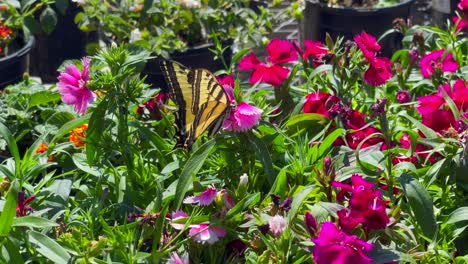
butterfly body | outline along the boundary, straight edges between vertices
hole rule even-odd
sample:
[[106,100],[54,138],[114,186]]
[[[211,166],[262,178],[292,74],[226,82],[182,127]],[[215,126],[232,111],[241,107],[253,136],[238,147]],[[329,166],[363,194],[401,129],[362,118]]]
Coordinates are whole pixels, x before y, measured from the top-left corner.
[[231,107],[228,96],[224,89],[219,83],[214,75],[209,71],[205,69],[191,69],[173,61],[161,61],[161,67],[172,98],[178,108],[175,114],[176,119],[175,122],[177,145],[187,149],[190,149],[195,140],[208,130],[210,136],[214,135],[222,126],[223,122],[229,115]]

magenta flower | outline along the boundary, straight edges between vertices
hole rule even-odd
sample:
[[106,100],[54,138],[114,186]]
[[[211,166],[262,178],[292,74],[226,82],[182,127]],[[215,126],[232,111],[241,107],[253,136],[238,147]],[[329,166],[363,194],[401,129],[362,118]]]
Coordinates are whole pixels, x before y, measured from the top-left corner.
[[285,40],[273,39],[268,43],[267,48],[268,55],[266,59],[267,63],[265,64],[259,61],[256,57],[253,52],[250,53],[240,61],[239,68],[241,70],[253,70],[252,74],[249,79],[250,83],[254,84],[258,82],[270,84],[274,86],[278,86],[288,77],[290,70],[280,65],[297,60],[297,55],[293,46],[289,41]]
[[366,228],[376,230],[386,228],[390,220],[386,212],[387,201],[383,201],[381,193],[374,189],[375,184],[364,180],[360,175],[354,174],[351,178],[352,185],[349,185],[337,182],[332,182],[333,187],[341,188],[341,189],[337,196],[338,201],[343,202],[345,198],[346,193],[351,193],[349,200],[349,205],[350,211],[344,210],[338,211],[339,221],[340,225],[344,231],[350,231],[360,223]]
[[362,240],[360,240],[356,235],[348,235],[340,230],[331,222],[325,222],[322,226],[319,234],[317,238],[313,240],[315,246],[312,251],[313,255],[313,260],[319,264],[343,264],[345,263],[362,264],[372,263],[372,259],[365,255],[363,251],[369,252],[373,249],[373,245]]
[[312,92],[306,96],[306,102],[304,103],[303,110],[304,113],[314,113],[322,115],[328,118],[332,118],[333,117],[330,111],[333,107],[338,105],[340,103],[340,99],[337,96],[322,92]]
[[420,61],[420,66],[421,74],[426,78],[430,78],[434,71],[439,70],[443,72],[455,72],[458,67],[458,63],[454,59],[452,54],[450,53],[443,57],[445,51],[444,49],[440,49],[429,53],[423,56]]
[[211,204],[214,200],[216,196],[217,192],[216,188],[210,187],[209,188],[200,194],[196,196],[192,196],[188,197],[184,200],[184,203],[197,204],[201,206],[206,206]]
[[89,70],[90,58],[82,58],[83,71],[82,72],[78,69],[76,65],[72,64],[67,65],[64,72],[62,72],[58,78],[59,82],[59,91],[62,96],[62,101],[67,104],[73,105],[76,112],[81,114],[85,114],[89,104],[95,101],[96,97],[95,93],[88,89],[87,84],[89,80]]
[[383,57],[376,57],[377,52],[380,50],[381,46],[379,45],[374,37],[364,32],[359,35],[355,35],[354,39],[356,43],[362,52],[365,58],[369,63],[369,67],[366,71],[364,75],[364,81],[368,84],[375,86],[379,86],[385,84],[386,81],[392,77],[391,68],[392,63],[390,59]]
[[385,84],[386,81],[392,77],[391,69],[392,63],[390,59],[383,57],[376,57],[369,61],[370,64],[369,67],[364,74],[364,81],[368,84],[375,86],[379,86]]
[[438,132],[443,131],[454,125],[455,119],[444,98],[444,92],[452,99],[460,112],[468,111],[468,89],[465,82],[461,79],[458,79],[454,84],[452,89],[449,84],[444,84],[440,86],[436,94],[418,97],[419,105],[417,109],[422,117],[422,123],[427,126]]
[[309,40],[304,40],[305,50],[302,56],[305,61],[309,56],[313,55],[315,60],[320,60],[325,55],[329,52],[328,48],[323,45],[323,43],[315,41]]
[[167,260],[166,264],[189,264],[189,256],[187,252],[185,252],[181,257],[176,253],[178,252],[173,252],[170,254],[170,258]]
[[459,5],[458,3],[458,8],[464,12],[467,12],[468,10],[468,0],[460,0]]
[[19,217],[25,216],[30,212],[33,210],[31,206],[28,205],[35,199],[35,196],[33,195],[25,199],[25,194],[23,191],[19,191],[21,192],[18,192],[18,200],[16,208],[16,216]]
[[195,241],[201,243],[206,243],[205,242],[211,245],[212,244],[219,240],[219,238],[225,237],[227,233],[226,230],[220,227],[212,226],[207,225],[209,224],[199,224],[197,225],[191,225],[191,230],[190,228],[189,234],[192,238]]
[[465,28],[468,27],[468,25],[464,19],[460,17],[456,16],[453,16],[452,19],[452,21],[456,27],[455,33],[457,34]]
[[263,110],[260,109],[245,102],[240,102],[236,108],[232,109],[229,117],[224,121],[223,128],[228,131],[243,132],[248,130],[259,123]]
[[281,235],[283,233],[287,226],[287,224],[286,220],[283,216],[279,215],[275,215],[269,219],[269,228],[273,235],[273,236],[277,237]]
[[360,50],[363,52],[364,56],[367,60],[371,60],[375,57],[377,52],[381,49],[381,47],[377,42],[375,38],[375,37],[364,32],[363,31],[360,35],[356,35],[354,38],[355,41]]
[[222,76],[224,77],[216,76],[216,77],[218,81],[227,93],[228,97],[230,103],[234,101],[235,100],[234,93],[235,81],[232,75],[226,74],[228,75]]

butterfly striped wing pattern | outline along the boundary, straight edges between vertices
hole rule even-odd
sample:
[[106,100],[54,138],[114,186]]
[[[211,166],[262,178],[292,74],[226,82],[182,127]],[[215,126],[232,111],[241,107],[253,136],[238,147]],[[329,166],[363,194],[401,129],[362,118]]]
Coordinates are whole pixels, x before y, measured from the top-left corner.
[[194,141],[206,131],[209,131],[210,136],[214,135],[222,126],[223,122],[228,116],[230,112],[230,106],[228,96],[213,74],[209,71],[204,69],[191,69],[186,67],[179,63],[172,61],[161,61],[161,67],[170,91],[172,99],[178,107],[175,117],[176,117],[175,124],[176,129],[177,145],[187,149],[190,149]]

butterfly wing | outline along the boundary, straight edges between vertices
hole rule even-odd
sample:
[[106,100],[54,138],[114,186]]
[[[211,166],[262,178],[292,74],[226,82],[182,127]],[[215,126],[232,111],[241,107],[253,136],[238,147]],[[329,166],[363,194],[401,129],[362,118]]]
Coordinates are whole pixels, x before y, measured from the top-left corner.
[[176,129],[177,145],[189,149],[196,139],[208,130],[210,135],[214,134],[220,129],[225,118],[229,115],[230,107],[228,96],[213,74],[207,70],[203,69],[198,69],[192,70],[176,62],[170,61],[162,61],[161,66],[172,97],[178,107],[175,125]]

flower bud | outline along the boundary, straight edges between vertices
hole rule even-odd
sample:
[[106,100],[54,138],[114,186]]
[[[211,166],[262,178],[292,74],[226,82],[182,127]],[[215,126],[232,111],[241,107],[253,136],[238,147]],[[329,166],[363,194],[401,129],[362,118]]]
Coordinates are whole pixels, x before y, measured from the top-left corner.
[[245,172],[241,177],[240,175],[239,187],[246,187],[248,183],[249,178],[247,174]]
[[400,90],[402,91],[398,91],[396,95],[396,99],[399,103],[404,104],[402,103],[407,103],[411,101],[411,96],[409,92],[410,91],[404,90]]
[[309,233],[312,236],[310,237],[315,237],[315,236],[317,229],[317,222],[313,215],[309,212],[306,212],[304,220],[305,223]]

